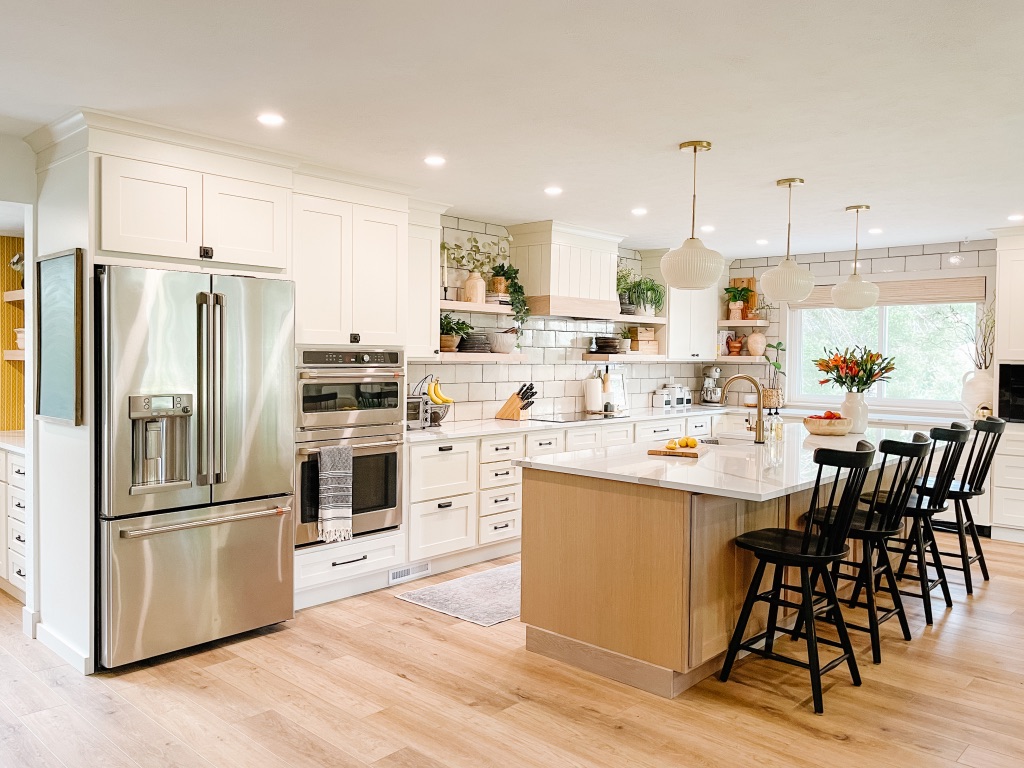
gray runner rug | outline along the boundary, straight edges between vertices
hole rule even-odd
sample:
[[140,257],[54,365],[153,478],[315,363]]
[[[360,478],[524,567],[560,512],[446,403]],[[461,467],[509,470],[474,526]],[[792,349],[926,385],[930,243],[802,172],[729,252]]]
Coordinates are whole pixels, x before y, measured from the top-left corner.
[[464,620],[487,627],[518,617],[520,613],[520,563],[517,562],[397,595],[400,599]]

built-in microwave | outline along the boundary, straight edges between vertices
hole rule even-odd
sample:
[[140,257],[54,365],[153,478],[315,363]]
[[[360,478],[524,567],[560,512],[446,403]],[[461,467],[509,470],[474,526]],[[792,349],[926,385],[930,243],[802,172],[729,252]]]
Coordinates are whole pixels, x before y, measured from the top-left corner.
[[1024,364],[1000,364],[998,374],[998,417],[1010,422],[1024,422]]

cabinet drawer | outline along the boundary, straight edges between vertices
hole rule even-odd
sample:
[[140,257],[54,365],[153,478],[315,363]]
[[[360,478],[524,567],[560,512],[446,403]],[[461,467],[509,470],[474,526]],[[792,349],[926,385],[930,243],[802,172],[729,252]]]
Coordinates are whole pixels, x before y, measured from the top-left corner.
[[566,451],[572,451],[596,448],[601,447],[601,435],[600,428],[596,428],[573,429],[566,430]]
[[479,519],[479,544],[486,544],[505,539],[521,536],[521,510],[516,510],[486,517]]
[[7,492],[6,505],[8,518],[13,518],[23,523],[26,521],[27,505],[25,492],[12,486],[7,486]]
[[1024,528],[1024,490],[1010,488],[996,487],[992,489],[992,524],[997,525],[1002,525],[1020,528]]
[[1024,425],[1016,424],[1008,424],[1001,439],[998,449],[997,455],[1002,456],[1024,456]]
[[712,432],[711,425],[711,419],[707,417],[695,417],[686,419],[686,436],[703,437],[711,436]]
[[522,458],[524,454],[524,439],[522,435],[511,437],[505,437],[483,438],[480,443],[479,462],[487,463],[518,458]]
[[410,496],[412,502],[417,502],[475,492],[478,463],[477,440],[471,441],[433,443],[411,446],[410,451]]
[[365,540],[356,540],[295,552],[295,590],[299,590],[367,573],[383,570],[405,562],[405,534],[399,534]]
[[26,568],[24,556],[16,553],[9,550],[9,571],[8,580],[16,587],[22,590],[26,590]]
[[27,542],[24,523],[13,519],[8,520],[7,540],[8,548],[17,554],[24,555]]
[[511,465],[511,461],[502,461],[481,465],[479,471],[479,486],[481,490],[521,483],[521,467]]
[[26,522],[27,503],[26,504],[24,491],[8,485],[7,494],[7,514],[9,519],[15,519],[23,523]]
[[25,461],[23,456],[11,453],[7,453],[7,480],[9,484],[22,489],[26,488],[26,476]]
[[517,484],[480,492],[479,496],[480,500],[479,513],[481,517],[487,516],[501,512],[506,512],[516,509],[520,509],[522,505],[522,484]]
[[634,429],[633,424],[623,424],[607,425],[601,428],[601,443],[603,447],[632,444],[634,441]]
[[1024,490],[1024,456],[1004,455],[998,455],[993,459],[992,472],[992,482],[993,486]]
[[680,420],[667,422],[642,423],[636,425],[636,442],[638,443],[656,440],[667,440],[671,438],[677,438],[684,435],[684,423]]
[[409,560],[414,561],[434,557],[474,546],[477,539],[477,510],[476,493],[413,504],[410,508],[409,533]]
[[562,430],[529,434],[526,437],[526,455],[531,457],[552,454],[562,452],[566,450],[566,432]]

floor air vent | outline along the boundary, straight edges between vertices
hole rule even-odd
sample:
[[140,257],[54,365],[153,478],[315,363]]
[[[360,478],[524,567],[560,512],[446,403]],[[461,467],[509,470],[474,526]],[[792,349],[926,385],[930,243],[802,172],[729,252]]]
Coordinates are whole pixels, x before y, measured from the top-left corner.
[[409,581],[430,574],[430,562],[405,566],[401,568],[390,570],[388,581],[389,586]]

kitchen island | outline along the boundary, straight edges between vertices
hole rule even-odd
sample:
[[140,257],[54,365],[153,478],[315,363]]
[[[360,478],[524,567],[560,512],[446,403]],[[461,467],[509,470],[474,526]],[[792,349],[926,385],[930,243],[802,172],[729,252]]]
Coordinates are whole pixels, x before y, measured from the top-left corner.
[[[799,518],[807,510],[817,471],[812,455],[817,446],[852,450],[861,438],[876,444],[884,438],[909,440],[912,432],[873,428],[863,435],[817,437],[808,435],[802,424],[786,424],[782,441],[762,446],[744,442],[715,445],[700,460],[647,455],[647,450],[662,446],[661,441],[516,460],[523,469],[522,620],[527,626],[527,649],[666,697],[673,697],[719,669],[755,566],[753,555],[735,547],[734,538],[743,532],[769,527],[800,527]],[[763,630],[765,615],[755,613],[748,626],[748,636]],[[878,455],[869,483],[882,467]]]

